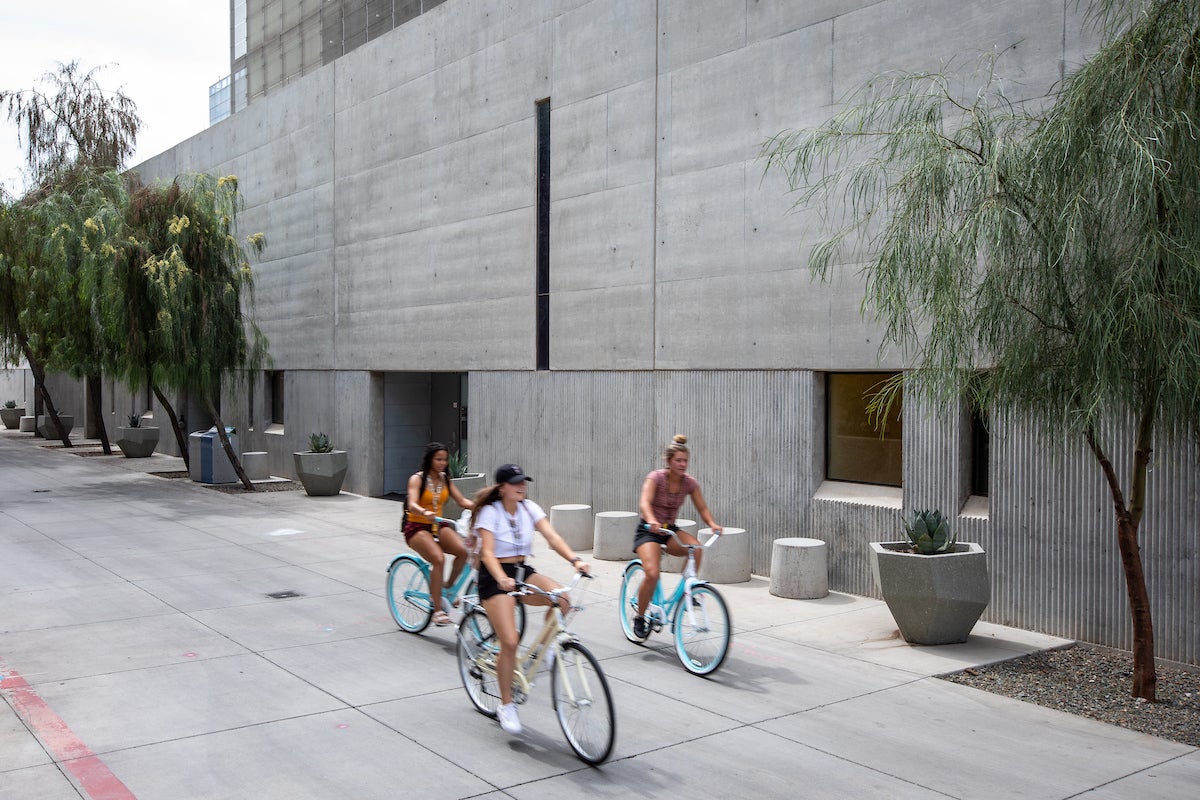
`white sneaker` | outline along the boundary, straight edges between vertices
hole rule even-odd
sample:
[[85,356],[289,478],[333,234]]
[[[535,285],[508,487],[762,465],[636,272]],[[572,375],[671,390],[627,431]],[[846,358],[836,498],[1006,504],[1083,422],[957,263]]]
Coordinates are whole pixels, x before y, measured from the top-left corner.
[[501,728],[506,732],[513,735],[517,735],[522,733],[522,727],[515,704],[514,703],[500,705],[497,715]]

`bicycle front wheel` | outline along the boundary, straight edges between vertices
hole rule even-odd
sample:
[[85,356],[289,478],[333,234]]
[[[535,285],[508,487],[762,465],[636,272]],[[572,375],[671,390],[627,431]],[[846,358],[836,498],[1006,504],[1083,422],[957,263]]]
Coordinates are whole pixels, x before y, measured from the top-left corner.
[[560,648],[551,672],[551,683],[554,708],[561,728],[569,744],[581,760],[593,765],[601,763],[608,758],[614,745],[616,729],[615,710],[608,684],[597,660],[585,647],[577,642],[568,642]]
[[[500,702],[500,694],[495,669],[495,660],[499,650],[499,644],[482,610],[475,609],[469,612],[458,629],[456,649],[460,675],[465,689],[472,703],[480,713],[495,718]],[[477,637],[475,632],[485,630],[490,632],[487,636]]]
[[620,622],[624,635],[630,642],[639,643],[645,642],[644,638],[637,637],[634,632],[633,621],[637,613],[639,593],[646,574],[639,559],[628,563],[623,575],[621,586],[618,610]]
[[684,667],[690,672],[697,675],[708,675],[717,670],[728,654],[732,632],[731,621],[727,606],[721,595],[711,585],[697,585],[691,591],[692,602],[689,609],[686,599],[681,599],[674,620],[674,634],[676,652]]
[[389,609],[394,620],[399,627],[408,632],[418,633],[424,630],[430,623],[434,610],[430,600],[430,590],[427,575],[421,561],[408,554],[396,558],[389,567],[386,585],[386,593]]

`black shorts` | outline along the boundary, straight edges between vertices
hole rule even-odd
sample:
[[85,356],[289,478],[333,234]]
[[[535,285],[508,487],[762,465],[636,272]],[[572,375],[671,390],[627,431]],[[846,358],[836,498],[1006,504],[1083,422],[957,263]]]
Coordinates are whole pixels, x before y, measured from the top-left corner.
[[[481,564],[478,579],[478,589],[480,602],[496,595],[505,593],[499,586],[496,580],[485,566]],[[536,570],[529,563],[501,563],[504,573],[509,577],[519,580],[527,580],[529,576],[536,574]],[[524,571],[519,577],[518,573],[519,569]]]
[[[671,539],[670,534],[657,534],[643,529],[642,527],[645,523],[645,519],[641,519],[635,533],[633,548],[635,553],[640,546],[646,543],[651,542],[661,545],[666,545]],[[678,527],[673,523],[661,527],[674,531],[679,531]]]

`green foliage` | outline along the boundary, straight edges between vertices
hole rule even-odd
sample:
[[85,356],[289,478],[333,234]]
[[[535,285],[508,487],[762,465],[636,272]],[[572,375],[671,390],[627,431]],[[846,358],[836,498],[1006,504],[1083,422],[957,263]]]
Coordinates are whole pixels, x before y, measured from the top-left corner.
[[17,126],[30,176],[38,192],[60,187],[68,174],[79,170],[102,172],[121,168],[135,149],[136,138],[141,126],[135,103],[120,90],[112,93],[105,92],[96,78],[100,67],[84,71],[76,60],[66,64],[59,63],[57,71],[43,74],[40,88],[21,90],[0,89],[0,105],[5,107],[8,119]]
[[457,451],[449,455],[448,462],[448,471],[452,479],[461,478],[466,474],[468,467],[466,456],[459,451]]
[[939,510],[921,510],[912,512],[910,519],[904,522],[905,533],[915,553],[926,555],[933,555],[952,551],[957,539],[956,535],[951,535],[948,522]]
[[6,400],[3,407],[11,409],[17,407],[16,401],[12,400]]
[[140,415],[131,414],[127,415],[128,425],[127,427],[134,428],[141,428],[141,419]]
[[317,453],[329,453],[333,451],[333,445],[327,435],[323,433],[317,433],[315,432],[310,435],[309,441],[310,447],[310,452]]

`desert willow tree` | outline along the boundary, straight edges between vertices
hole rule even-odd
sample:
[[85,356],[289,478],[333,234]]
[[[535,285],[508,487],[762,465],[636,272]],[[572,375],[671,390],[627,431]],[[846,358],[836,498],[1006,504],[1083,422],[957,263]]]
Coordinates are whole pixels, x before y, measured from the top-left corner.
[[[49,347],[45,337],[55,333],[45,328],[38,337],[22,329],[21,316],[35,303],[23,283],[33,282],[40,289],[71,291],[70,286],[48,287],[39,282],[52,273],[43,270],[36,256],[43,243],[35,240],[42,232],[30,222],[31,207],[53,193],[89,185],[78,177],[120,168],[133,153],[141,123],[134,102],[121,91],[106,92],[97,79],[100,67],[84,71],[76,60],[44,75],[37,87],[19,90],[0,89],[0,106],[17,128],[18,142],[24,150],[30,190],[19,200],[13,202],[6,213],[9,222],[26,220],[9,227],[0,238],[0,279],[8,296],[0,312],[0,323],[9,356],[24,355],[35,380],[35,405],[44,405],[65,444],[70,444],[45,382],[45,366],[29,342]],[[99,393],[99,374],[88,375],[91,392]]]
[[38,263],[47,297],[29,297],[22,324],[42,342],[46,350],[43,362],[47,367],[88,381],[87,397],[105,455],[112,454],[103,412],[101,374],[113,351],[101,335],[96,288],[113,263],[120,240],[127,198],[121,177],[114,171],[99,173],[80,169],[69,182],[60,182],[55,191],[34,204],[35,214],[39,217],[41,250]]
[[243,203],[235,178],[201,174],[178,178],[168,185],[139,188],[131,194],[127,224],[126,252],[111,272],[101,302],[108,337],[128,343],[124,357],[112,367],[131,386],[148,381],[169,416],[182,452],[187,453],[184,433],[163,389],[177,390],[198,398],[215,423],[221,445],[245,488],[254,489],[233,449],[217,407],[223,381],[235,381],[260,369],[266,358],[266,340],[252,319],[254,281],[246,249],[258,256],[266,245],[262,233],[239,240],[236,235],[237,216]]
[[[800,206],[826,210],[834,220],[833,233],[812,251],[811,268],[824,277],[842,255],[865,264],[865,306],[886,325],[886,343],[904,347],[914,368],[905,374],[905,387],[941,404],[957,404],[967,391],[990,413],[1034,420],[1050,432],[1070,430],[1084,438],[1110,491],[1133,631],[1133,696],[1155,700],[1154,628],[1138,536],[1146,506],[1147,478],[1154,441],[1193,434],[1200,409],[1200,126],[1200,4],[1192,0],[1164,0],[1143,3],[1100,2],[1089,9],[1105,35],[1102,49],[1042,102],[1041,113],[1023,113],[1007,99],[993,71],[980,92],[957,93],[945,74],[902,75],[874,80],[830,121],[815,129],[781,133],[763,146],[768,169],[783,170]],[[1102,437],[1104,420],[1119,420],[1132,445],[1131,464],[1117,465],[1110,455],[1119,444]]]

